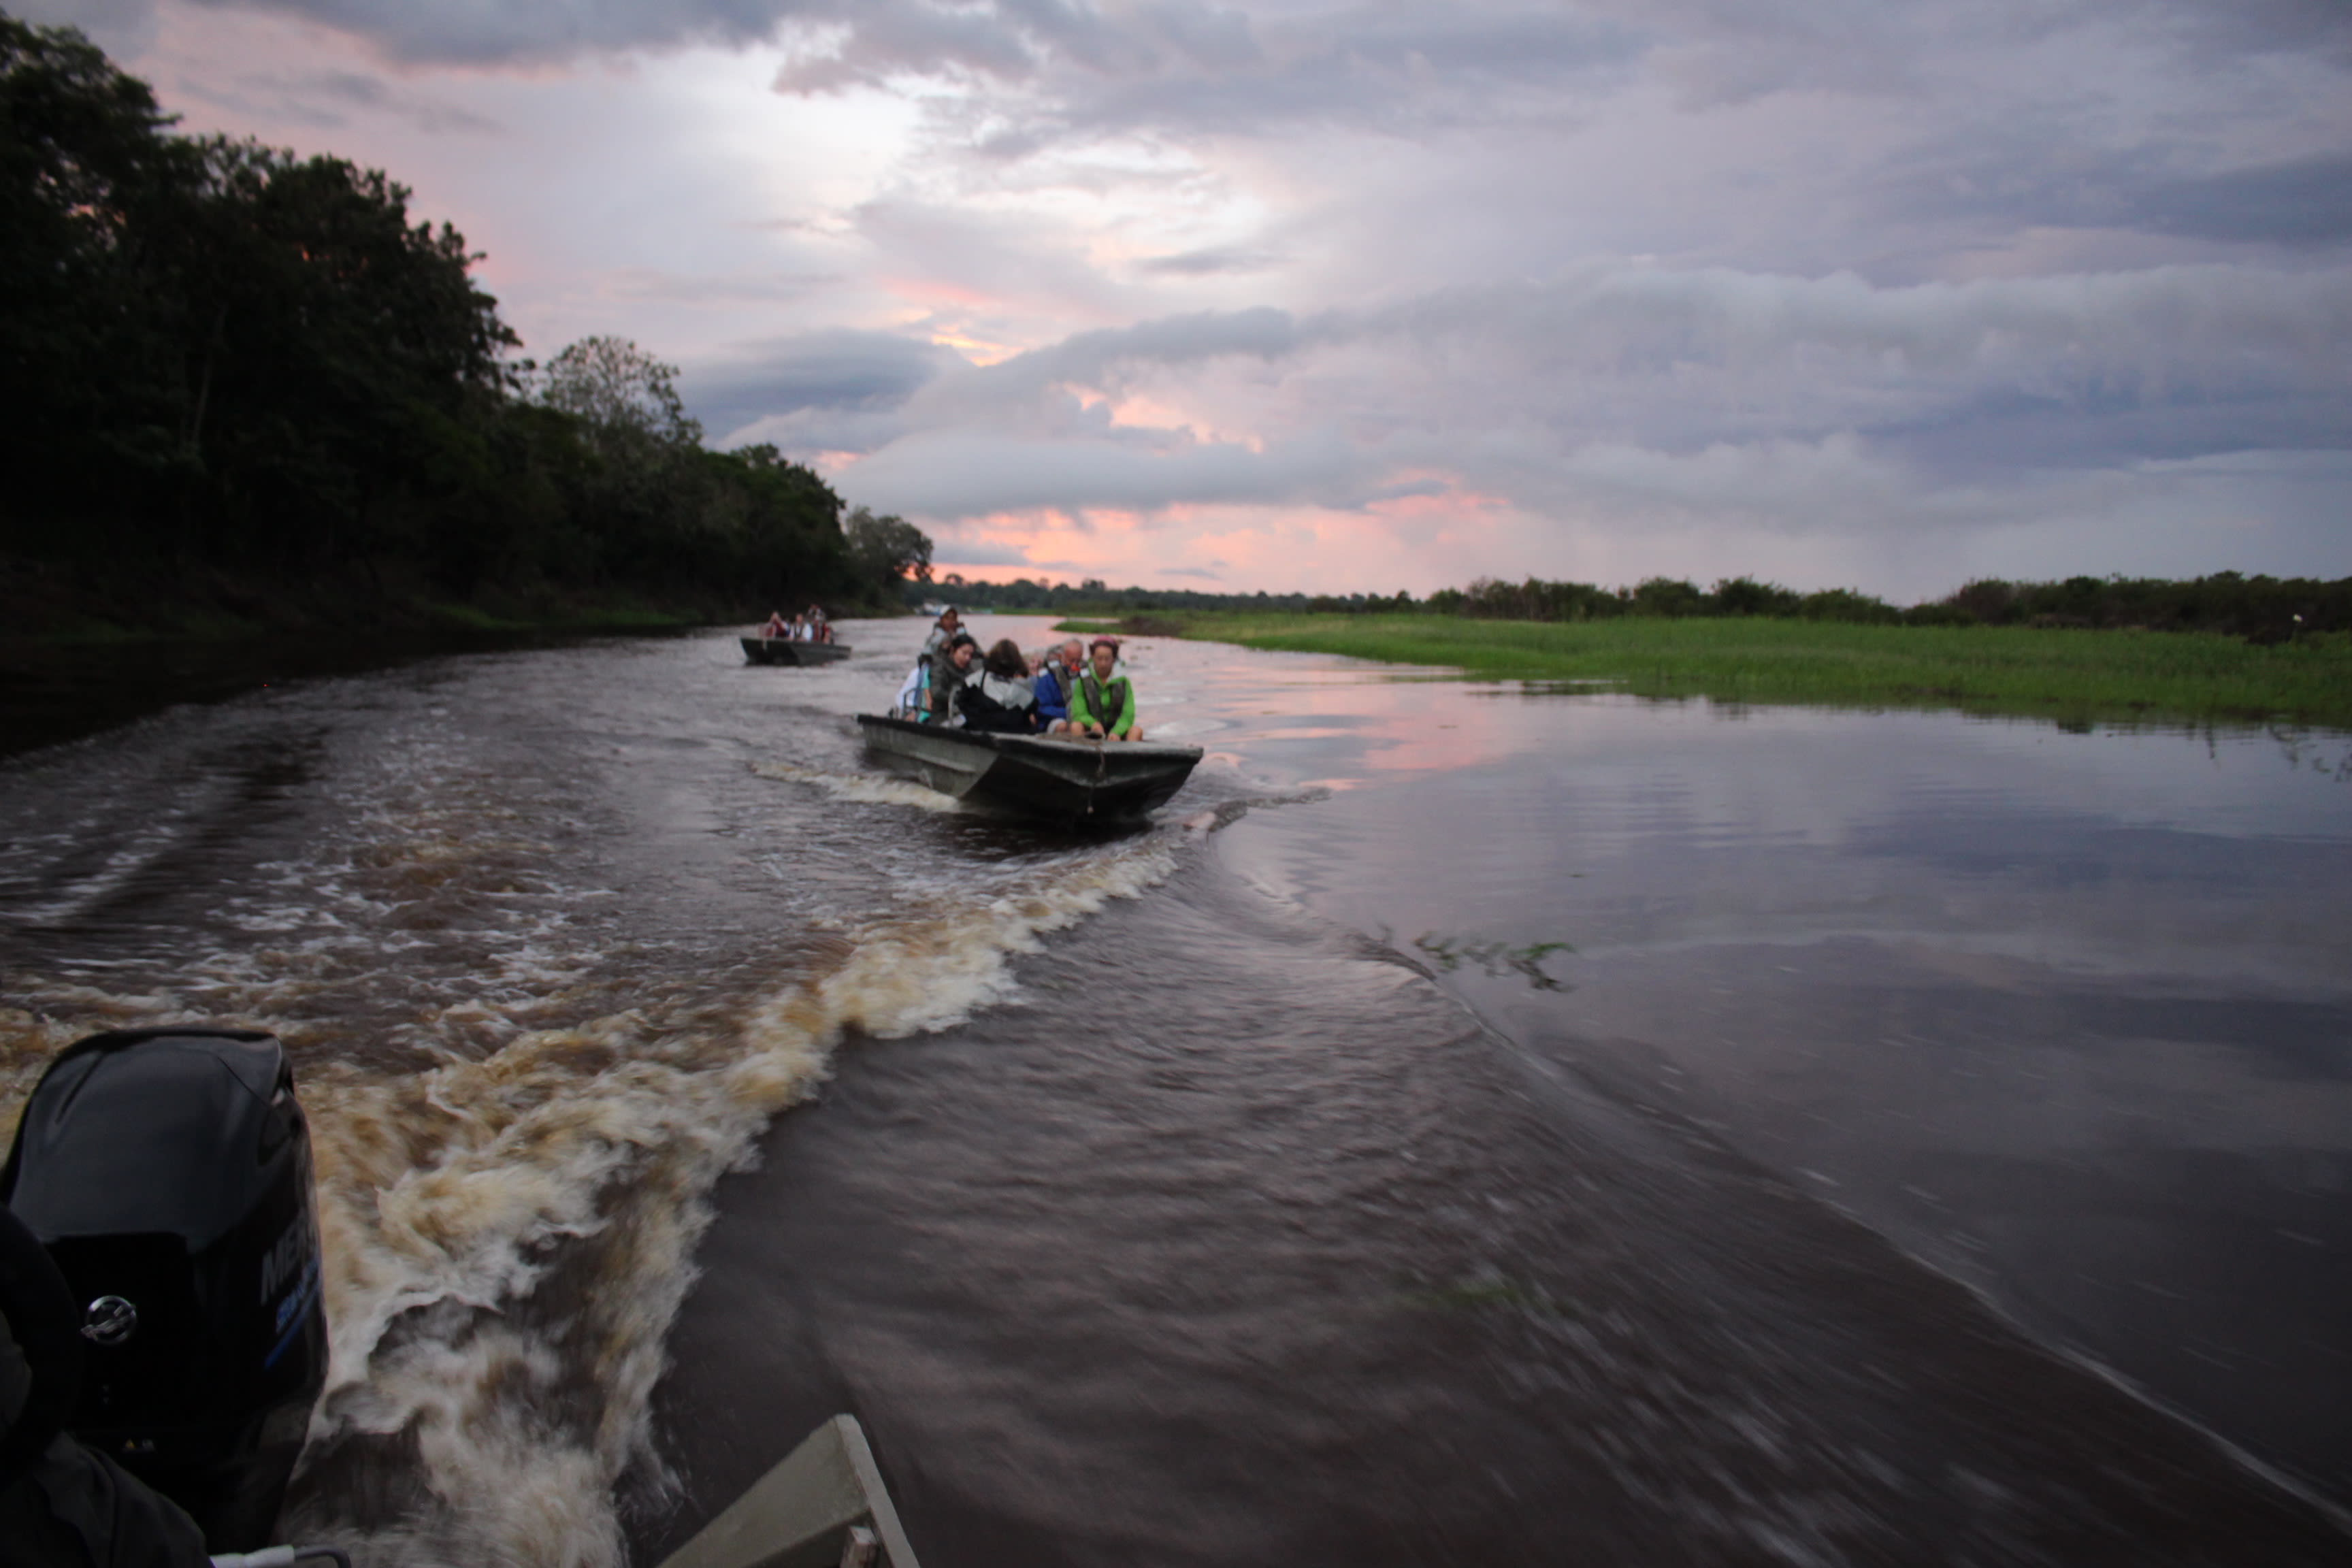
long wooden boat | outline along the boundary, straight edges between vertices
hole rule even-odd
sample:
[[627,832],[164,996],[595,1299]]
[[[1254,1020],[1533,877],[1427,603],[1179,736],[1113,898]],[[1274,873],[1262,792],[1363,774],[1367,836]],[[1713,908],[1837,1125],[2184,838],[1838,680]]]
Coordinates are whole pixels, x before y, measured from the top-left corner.
[[743,637],[740,639],[749,662],[754,664],[805,667],[830,663],[847,658],[854,650],[846,644],[813,642],[777,637]]
[[985,733],[871,715],[857,718],[868,749],[887,765],[946,794],[1003,812],[1063,822],[1118,820],[1140,816],[1176,795],[1203,754],[1200,747],[1143,742],[1107,742],[1051,737]]

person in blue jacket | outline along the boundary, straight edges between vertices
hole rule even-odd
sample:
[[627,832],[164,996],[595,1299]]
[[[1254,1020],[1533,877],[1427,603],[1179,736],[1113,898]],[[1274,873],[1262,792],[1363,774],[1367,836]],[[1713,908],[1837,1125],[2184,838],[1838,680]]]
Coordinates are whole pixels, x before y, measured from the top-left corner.
[[1035,708],[1042,730],[1050,732],[1066,729],[1071,691],[1075,689],[1083,660],[1083,647],[1077,638],[1073,637],[1049,651],[1034,681]]

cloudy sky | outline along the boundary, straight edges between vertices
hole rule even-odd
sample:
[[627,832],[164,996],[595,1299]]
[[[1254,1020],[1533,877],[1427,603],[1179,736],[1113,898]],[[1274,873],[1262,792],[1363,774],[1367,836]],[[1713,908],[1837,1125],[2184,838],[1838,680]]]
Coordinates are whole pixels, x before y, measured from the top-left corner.
[[958,571],[1236,589],[1425,590],[1486,574],[1600,580],[1738,574],[1927,598],[1976,575],[2352,574],[2352,6],[2344,0],[1643,0],[1525,5],[1406,0],[7,0],[31,17],[81,25],[185,121],[385,167],[488,255],[480,274],[535,355],[610,331],[681,364],[688,404],[722,444],[768,440],[825,471],[846,499],[919,520]]

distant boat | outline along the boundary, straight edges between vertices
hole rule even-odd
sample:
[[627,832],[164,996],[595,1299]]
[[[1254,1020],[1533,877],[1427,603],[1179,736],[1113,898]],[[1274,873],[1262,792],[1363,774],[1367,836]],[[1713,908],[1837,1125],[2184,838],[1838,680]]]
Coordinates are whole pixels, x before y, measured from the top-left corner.
[[981,732],[870,715],[857,717],[868,750],[894,769],[949,795],[1017,815],[1060,822],[1114,821],[1139,817],[1176,795],[1203,754],[1200,747]]
[[754,664],[805,667],[830,663],[847,658],[853,651],[848,644],[803,641],[782,637],[769,638],[744,637],[740,639],[749,663]]

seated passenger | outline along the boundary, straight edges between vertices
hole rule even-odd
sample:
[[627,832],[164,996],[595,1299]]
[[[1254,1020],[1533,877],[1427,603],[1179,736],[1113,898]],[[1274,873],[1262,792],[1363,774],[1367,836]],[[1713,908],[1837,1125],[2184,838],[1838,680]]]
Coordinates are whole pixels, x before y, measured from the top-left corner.
[[1041,727],[1051,733],[1067,730],[1070,699],[1083,664],[1083,647],[1077,638],[1073,637],[1047,651],[1033,686]]
[[1124,675],[1114,675],[1119,646],[1116,638],[1106,636],[1096,637],[1090,647],[1091,668],[1081,675],[1071,699],[1069,731],[1093,738],[1140,742],[1143,738],[1131,684]]
[[815,642],[830,642],[832,638],[832,628],[826,614],[820,605],[812,604],[805,614],[805,620],[809,629],[809,640]]
[[772,611],[771,617],[760,627],[757,635],[763,639],[772,639],[785,635],[788,629],[780,611]]
[[1025,661],[1015,643],[1004,638],[992,647],[982,660],[978,678],[964,682],[956,698],[967,729],[995,733],[1032,733],[1035,727],[1034,694]]
[[942,654],[947,645],[961,631],[959,612],[950,605],[941,611],[934,626],[928,635],[922,647],[922,653],[936,658]]
[[930,656],[920,656],[901,687],[888,716],[894,719],[922,721],[928,718],[929,677],[933,661]]
[[934,659],[930,668],[926,716],[927,722],[948,724],[962,721],[956,698],[962,685],[978,678],[977,644],[969,633],[957,632],[946,642],[944,655]]

